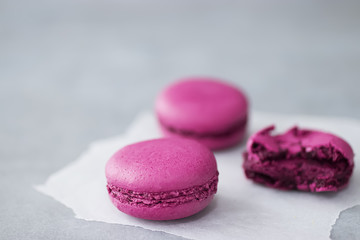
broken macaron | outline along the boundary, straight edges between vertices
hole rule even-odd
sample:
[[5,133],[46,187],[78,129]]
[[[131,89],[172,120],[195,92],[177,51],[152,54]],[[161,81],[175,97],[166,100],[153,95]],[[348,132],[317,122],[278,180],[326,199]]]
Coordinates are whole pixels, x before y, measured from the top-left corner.
[[226,148],[235,145],[241,141],[245,133],[247,124],[248,112],[248,104],[247,99],[243,92],[238,88],[219,79],[206,77],[193,77],[179,80],[166,88],[161,92],[157,98],[155,107],[157,115],[163,134],[168,137],[183,137],[197,140],[213,150]]
[[294,127],[283,134],[275,135],[270,135],[275,127],[271,126],[252,135],[248,141],[246,151],[243,155],[244,159],[243,167],[247,178],[273,188],[289,190],[292,189],[315,192],[337,191],[345,187],[348,183],[353,171],[354,165],[354,154],[350,145],[344,140],[332,134],[319,131],[305,129],[301,129]]
[[121,211],[135,217],[152,220],[169,220],[182,218],[190,216],[204,209],[212,200],[217,190],[218,178],[217,164],[213,153],[206,147],[196,141],[180,138],[165,138],[140,142],[126,146],[115,153],[109,160],[106,165],[107,190],[112,203]]

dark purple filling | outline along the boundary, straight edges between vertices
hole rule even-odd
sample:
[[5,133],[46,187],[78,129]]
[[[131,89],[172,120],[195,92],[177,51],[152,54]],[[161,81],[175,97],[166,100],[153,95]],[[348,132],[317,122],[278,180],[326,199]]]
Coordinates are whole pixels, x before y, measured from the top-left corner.
[[349,162],[340,151],[331,146],[326,146],[308,148],[300,147],[300,152],[291,152],[285,149],[281,149],[277,152],[268,151],[263,145],[254,142],[251,148],[251,154],[244,152],[244,167],[246,176],[256,182],[264,184],[271,187],[282,189],[294,189],[317,192],[324,191],[336,191],[346,186],[352,173],[353,167],[349,166]]
[[280,159],[296,159],[296,158],[316,160],[322,162],[331,162],[335,164],[342,164],[342,162],[348,162],[341,152],[336,149],[331,145],[327,147],[325,146],[306,148],[308,147],[301,146],[301,143],[297,143],[296,145],[300,145],[300,151],[296,152],[291,152],[286,149],[281,149],[277,152],[273,152],[269,151],[262,145],[258,143],[254,142],[251,147],[252,154],[256,154],[261,162],[272,161],[276,161]]
[[218,176],[218,171],[215,176],[206,183],[200,186],[196,186],[185,189],[179,190],[170,191],[162,192],[140,192],[118,187],[108,183],[107,188],[109,195],[122,203],[144,207],[152,207],[156,206],[169,207],[173,207],[181,204],[188,203],[194,201],[201,201],[215,194],[217,190]]
[[174,128],[176,127],[166,125],[163,121],[160,120],[160,122],[167,130],[167,131],[171,132],[175,134],[182,135],[186,137],[199,138],[226,138],[244,129],[247,123],[247,117],[245,117],[245,118],[239,121],[227,129],[223,131],[219,132],[213,132],[201,133],[190,130],[182,129]]

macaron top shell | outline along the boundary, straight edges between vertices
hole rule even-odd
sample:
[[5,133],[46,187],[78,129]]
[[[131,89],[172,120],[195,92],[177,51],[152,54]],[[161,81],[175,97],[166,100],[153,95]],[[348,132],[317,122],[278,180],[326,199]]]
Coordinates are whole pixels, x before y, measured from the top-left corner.
[[252,135],[247,144],[247,151],[250,155],[253,151],[257,151],[258,146],[264,147],[268,152],[277,153],[286,150],[289,155],[294,156],[302,152],[316,152],[316,155],[321,158],[326,158],[331,157],[335,162],[338,158],[341,154],[346,160],[350,167],[354,165],[353,159],[354,155],[352,148],[346,141],[332,134],[315,130],[303,129],[299,129],[297,126],[292,128],[283,134],[272,136],[271,133],[275,128],[274,126],[270,126]]
[[154,192],[158,192],[169,191],[188,188],[194,186],[202,185],[214,177],[217,173],[217,167],[215,158],[213,154],[208,148],[193,140],[178,138],[165,138],[139,142],[125,147],[121,149],[112,156],[106,165],[106,175],[108,183],[123,188],[135,191]]
[[237,88],[218,79],[212,78],[200,78],[191,78],[183,79],[171,85],[162,92],[158,97],[156,101],[156,111],[160,122],[166,125],[175,125],[177,128],[201,133],[206,132],[219,132],[227,130],[229,126],[233,126],[243,121],[247,116],[248,104],[245,95]]

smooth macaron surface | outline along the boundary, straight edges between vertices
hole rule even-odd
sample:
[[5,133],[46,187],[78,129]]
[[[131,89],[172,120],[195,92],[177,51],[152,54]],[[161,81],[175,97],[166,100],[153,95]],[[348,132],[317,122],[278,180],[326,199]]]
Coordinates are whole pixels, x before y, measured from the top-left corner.
[[216,192],[218,175],[216,161],[212,152],[206,147],[196,141],[180,138],[164,138],[141,142],[126,146],[114,154],[107,163],[105,171],[108,184],[107,186],[110,197],[116,207],[120,210],[130,215],[146,219],[161,220],[167,220],[181,218],[194,214],[207,206],[210,202]]
[[106,176],[109,183],[136,191],[147,191],[151,192],[168,191],[176,189],[183,189],[192,186],[204,184],[216,174],[217,168],[215,157],[212,152],[202,145],[192,140],[173,138],[160,139],[145,141],[126,146],[114,154],[110,159],[106,165]]
[[237,141],[241,138],[247,121],[248,109],[248,104],[247,99],[243,92],[238,88],[218,79],[212,78],[187,78],[179,81],[169,86],[163,91],[158,96],[155,107],[157,116],[163,129],[194,138],[214,138],[212,139],[221,138],[225,139],[235,132],[242,132],[232,142]]
[[243,166],[247,177],[255,181],[271,187],[282,189],[296,189],[306,191],[318,192],[327,191],[336,191],[342,189],[347,185],[352,174],[354,163],[353,159],[354,155],[352,148],[346,141],[339,137],[332,134],[316,130],[302,129],[294,127],[283,134],[273,135],[271,133],[274,129],[273,125],[258,132],[251,136],[247,143],[247,150],[244,154],[244,162]]

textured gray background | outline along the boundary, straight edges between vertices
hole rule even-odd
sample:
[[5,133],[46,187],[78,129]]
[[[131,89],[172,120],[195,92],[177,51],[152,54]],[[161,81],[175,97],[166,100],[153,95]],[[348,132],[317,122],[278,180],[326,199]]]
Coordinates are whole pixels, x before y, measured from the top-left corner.
[[[171,235],[133,227],[84,221],[75,219],[71,210],[34,190],[32,186],[44,182],[49,175],[74,160],[90,142],[122,133],[139,110],[152,108],[155,96],[163,86],[177,78],[190,75],[208,75],[222,77],[246,89],[253,109],[275,112],[311,114],[360,118],[359,104],[360,100],[360,2],[323,0],[317,1],[304,0],[294,1],[225,1],[171,1],[163,0],[148,1],[130,0],[23,0],[0,0],[0,192],[0,239],[138,239],[178,238]],[[332,235],[332,239],[349,239],[351,229],[359,225],[338,224]],[[359,217],[359,211],[356,207],[346,211],[345,216]]]

